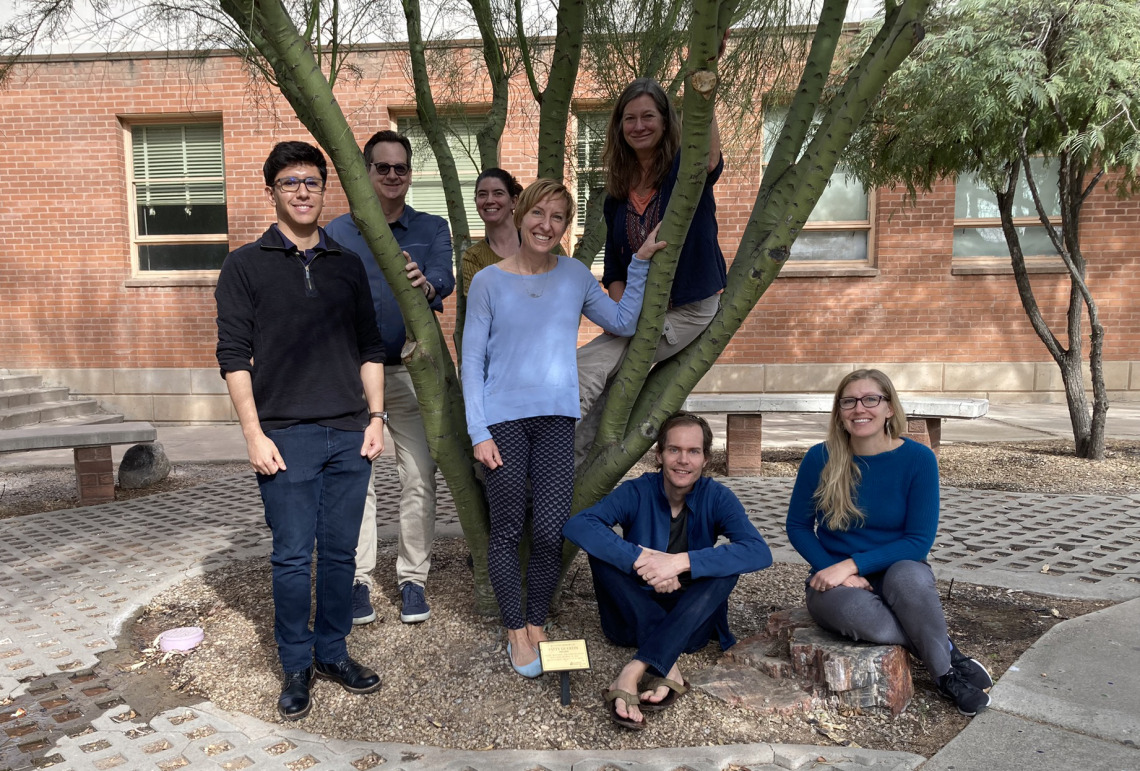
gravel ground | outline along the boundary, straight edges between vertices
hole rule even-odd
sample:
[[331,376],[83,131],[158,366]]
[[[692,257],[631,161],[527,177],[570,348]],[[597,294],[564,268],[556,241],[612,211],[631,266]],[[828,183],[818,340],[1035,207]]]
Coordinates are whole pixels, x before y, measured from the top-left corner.
[[[349,639],[350,653],[379,670],[385,686],[375,695],[355,697],[326,682],[316,683],[314,712],[297,726],[322,736],[471,748],[593,748],[601,750],[757,742],[855,745],[932,755],[969,722],[938,696],[919,665],[915,672],[915,698],[903,715],[840,712],[819,704],[808,714],[766,716],[728,705],[697,691],[691,692],[639,734],[618,729],[608,721],[600,695],[632,652],[607,643],[599,628],[587,563],[580,557],[572,568],[561,606],[552,619],[552,639],[587,638],[593,670],[572,674],[573,704],[562,708],[555,676],[528,682],[510,672],[498,623],[474,614],[465,543],[453,538],[437,542],[428,592],[433,618],[413,627],[398,622],[394,542],[381,542],[376,576],[378,622],[355,629]],[[156,712],[196,697],[275,723],[279,675],[272,633],[272,603],[268,560],[241,562],[182,584],[156,597],[124,631],[118,645],[135,660],[140,686],[155,694],[149,708]],[[1140,487],[1140,442],[1110,442],[1108,459],[1095,463],[1074,458],[1067,442],[943,446],[940,461],[943,484],[1017,491],[1131,493]],[[1052,624],[1108,605],[967,585],[942,586],[950,629],[961,648],[984,662],[997,677]],[[779,565],[742,579],[731,600],[730,623],[741,640],[763,629],[770,611],[802,605],[803,565]],[[76,506],[73,469],[67,467],[8,472],[0,483],[0,518]],[[119,499],[178,489],[249,471],[245,463],[177,465],[164,483],[144,491],[116,491]],[[206,628],[206,642],[189,657],[162,659],[151,646],[162,629],[192,624]],[[775,449],[765,453],[765,476],[793,476],[803,452]],[[679,661],[683,672],[692,673],[716,663],[720,650],[712,645]],[[724,473],[723,455],[713,458],[712,473]]]
[[[633,652],[610,644],[600,630],[587,562],[581,555],[572,567],[566,593],[549,629],[552,639],[586,638],[593,670],[571,674],[572,705],[560,706],[558,678],[549,675],[533,682],[516,676],[508,667],[504,637],[496,621],[475,615],[464,542],[453,538],[437,541],[428,593],[433,617],[421,625],[400,624],[398,590],[388,583],[394,573],[395,543],[381,542],[376,573],[378,622],[355,628],[348,639],[350,654],[380,671],[385,685],[376,695],[356,697],[325,681],[315,684],[313,712],[297,726],[320,736],[477,749],[625,749],[761,742],[858,746],[933,754],[969,722],[937,694],[919,664],[915,666],[915,697],[903,715],[838,711],[818,702],[809,714],[762,715],[723,703],[694,689],[667,712],[649,717],[649,727],[640,733],[618,729],[609,722],[600,695]],[[162,629],[191,624],[204,627],[207,641],[192,654],[159,666],[175,696],[200,695],[225,708],[279,723],[275,705],[280,683],[273,639],[269,567],[266,560],[250,560],[185,583],[161,595],[148,606],[120,645],[148,646]],[[945,606],[955,640],[998,676],[1051,625],[1109,604],[1068,601],[957,584]],[[780,564],[742,578],[730,601],[730,624],[740,640],[763,630],[770,611],[802,605],[806,566]],[[679,665],[687,675],[713,665],[721,653],[715,643],[695,654],[682,656]],[[139,660],[158,661],[154,652],[143,650]]]
[[[314,711],[298,726],[323,736],[477,749],[582,748],[609,750],[754,742],[838,744],[915,752],[930,757],[969,722],[937,694],[920,665],[916,665],[915,698],[902,716],[836,710],[821,703],[805,715],[760,715],[693,691],[664,714],[651,716],[648,730],[636,733],[615,728],[608,720],[600,695],[632,653],[606,642],[598,624],[588,565],[581,555],[570,571],[566,592],[549,630],[553,639],[588,639],[593,670],[572,674],[573,704],[560,706],[557,677],[529,681],[512,674],[506,659],[505,641],[497,622],[474,614],[466,545],[458,539],[437,542],[428,593],[433,618],[420,625],[401,625],[394,575],[395,543],[381,542],[376,573],[378,622],[355,629],[349,639],[350,654],[380,671],[385,685],[375,696],[355,697],[324,681],[316,684]],[[279,678],[271,627],[272,605],[267,561],[253,559],[172,588],[148,605],[121,644],[135,646],[140,660],[152,662],[179,696],[199,694],[226,708],[275,722]],[[1096,464],[1073,458],[1064,442],[944,446],[941,459],[943,483],[964,487],[1094,493],[1134,492],[1140,479],[1140,442],[1112,442],[1109,458]],[[951,632],[963,650],[983,661],[996,677],[1003,673],[1044,631],[1059,622],[1109,605],[961,584],[942,587]],[[763,630],[771,611],[801,605],[805,566],[780,564],[742,579],[731,600],[730,623],[740,640]],[[189,624],[204,626],[207,640],[193,655],[161,664],[148,646],[162,629]],[[765,476],[792,476],[802,453],[776,450],[765,455]],[[712,645],[678,662],[689,674],[715,664],[720,652]],[[713,472],[723,471],[723,457],[714,459]]]

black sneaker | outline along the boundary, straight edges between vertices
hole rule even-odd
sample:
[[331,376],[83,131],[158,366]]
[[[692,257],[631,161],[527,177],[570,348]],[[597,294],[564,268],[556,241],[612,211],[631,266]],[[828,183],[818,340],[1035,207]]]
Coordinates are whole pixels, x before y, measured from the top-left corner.
[[367,584],[361,582],[357,582],[353,584],[352,593],[352,603],[353,625],[360,625],[370,623],[376,620],[377,616],[370,602],[370,590]]
[[953,667],[949,672],[937,679],[938,690],[942,696],[955,702],[959,712],[967,716],[973,716],[987,708],[990,703],[990,696],[973,685]]
[[950,656],[952,668],[956,671],[972,685],[981,690],[986,690],[993,686],[994,682],[988,670],[978,661],[963,654],[951,640]]

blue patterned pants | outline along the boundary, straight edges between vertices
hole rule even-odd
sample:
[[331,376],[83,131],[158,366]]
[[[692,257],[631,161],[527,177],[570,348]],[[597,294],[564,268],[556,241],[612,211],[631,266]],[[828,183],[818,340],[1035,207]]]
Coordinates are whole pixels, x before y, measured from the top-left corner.
[[[488,427],[504,463],[498,469],[485,471],[485,484],[490,510],[490,533],[488,549],[489,576],[500,608],[502,623],[509,629],[521,629],[527,623],[537,626],[544,625],[560,571],[562,547],[562,527],[570,517],[574,475],[573,452],[574,418],[560,416],[541,416],[500,423]],[[527,597],[525,613],[522,607],[522,580],[518,549],[523,534],[526,515],[526,488],[529,479],[533,495],[531,550],[527,567]]]

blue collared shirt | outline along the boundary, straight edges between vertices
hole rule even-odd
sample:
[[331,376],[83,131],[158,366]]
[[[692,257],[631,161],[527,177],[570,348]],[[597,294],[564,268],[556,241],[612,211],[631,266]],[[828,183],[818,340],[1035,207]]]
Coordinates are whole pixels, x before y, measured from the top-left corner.
[[[446,220],[438,216],[416,211],[406,204],[403,213],[390,227],[399,247],[408,253],[435,289],[436,294],[429,306],[437,312],[442,312],[444,298],[453,292],[455,285],[450,232]],[[325,229],[332,239],[361,258],[368,276],[374,305],[385,348],[385,365],[402,364],[401,352],[406,340],[406,330],[396,299],[351,215],[347,213],[331,221]]]

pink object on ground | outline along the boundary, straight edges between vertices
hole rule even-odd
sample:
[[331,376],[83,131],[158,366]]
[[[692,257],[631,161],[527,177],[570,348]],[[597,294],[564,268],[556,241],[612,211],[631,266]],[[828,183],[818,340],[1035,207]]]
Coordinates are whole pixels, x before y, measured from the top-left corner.
[[191,651],[204,640],[204,630],[199,627],[183,627],[165,631],[159,637],[159,644],[162,652],[181,651]]

